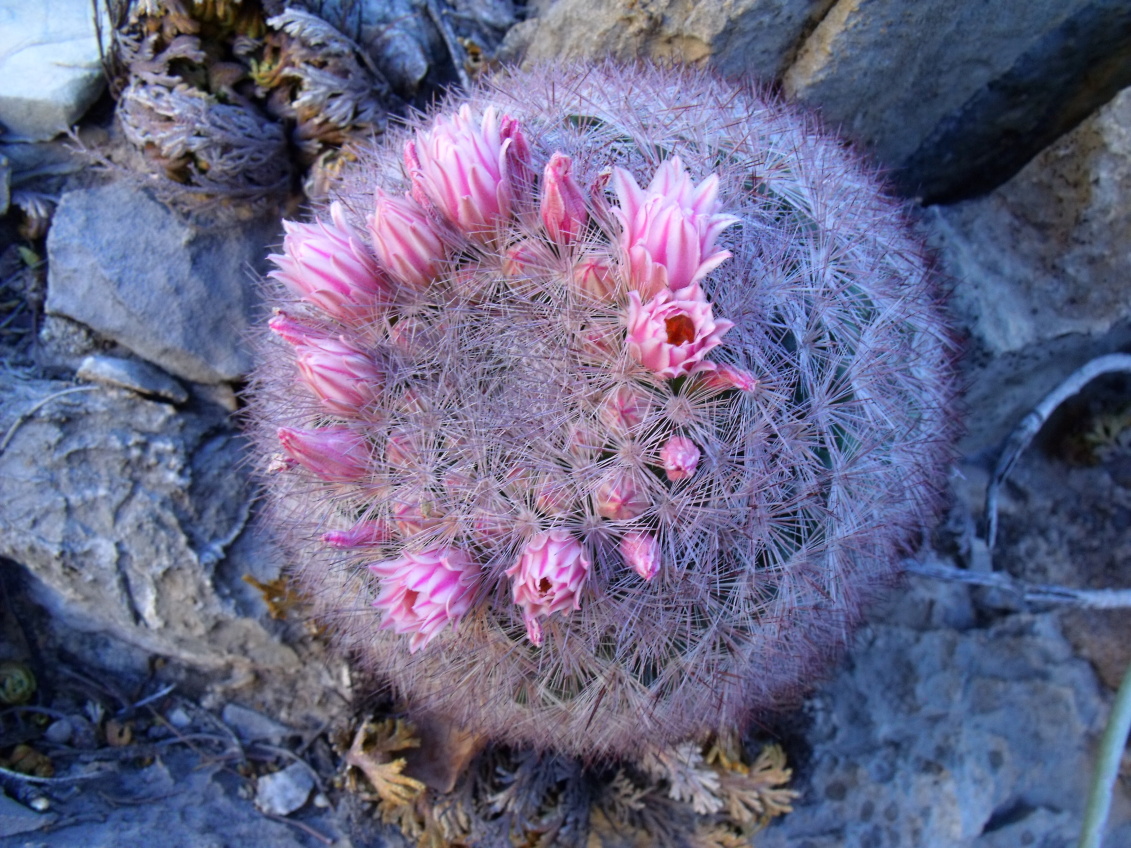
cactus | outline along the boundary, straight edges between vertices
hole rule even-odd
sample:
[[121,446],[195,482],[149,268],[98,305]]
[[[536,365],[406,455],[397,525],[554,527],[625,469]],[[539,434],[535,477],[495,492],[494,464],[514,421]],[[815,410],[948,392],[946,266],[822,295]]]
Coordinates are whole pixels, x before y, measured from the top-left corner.
[[952,342],[924,253],[901,211],[854,156],[803,116],[754,90],[687,71],[612,66],[504,72],[374,144],[344,176],[316,224],[291,223],[268,287],[274,314],[249,391],[249,420],[260,447],[275,527],[292,548],[295,577],[327,631],[362,665],[393,685],[409,704],[500,740],[587,757],[620,756],[697,737],[791,705],[845,643],[866,601],[890,584],[937,514],[955,428]]

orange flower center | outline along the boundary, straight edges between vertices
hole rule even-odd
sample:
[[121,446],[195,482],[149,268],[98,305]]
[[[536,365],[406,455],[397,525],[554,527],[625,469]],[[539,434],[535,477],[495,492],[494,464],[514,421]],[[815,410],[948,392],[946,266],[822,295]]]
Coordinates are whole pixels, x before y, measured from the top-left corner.
[[681,314],[665,319],[665,324],[669,345],[680,345],[692,342],[695,337],[695,325],[689,316]]

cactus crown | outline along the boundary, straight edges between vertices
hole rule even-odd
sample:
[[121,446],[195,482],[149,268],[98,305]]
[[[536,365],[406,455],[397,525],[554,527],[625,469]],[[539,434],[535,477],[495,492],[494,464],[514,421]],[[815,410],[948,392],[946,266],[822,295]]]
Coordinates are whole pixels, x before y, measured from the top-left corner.
[[786,704],[845,640],[863,602],[897,574],[899,558],[933,520],[953,428],[952,352],[921,251],[901,215],[852,156],[789,110],[749,90],[684,71],[608,67],[507,72],[370,149],[345,177],[331,210],[315,224],[290,224],[270,295],[278,308],[251,391],[251,416],[270,469],[265,478],[296,556],[295,573],[335,638],[416,704],[505,740],[595,757],[692,737]]

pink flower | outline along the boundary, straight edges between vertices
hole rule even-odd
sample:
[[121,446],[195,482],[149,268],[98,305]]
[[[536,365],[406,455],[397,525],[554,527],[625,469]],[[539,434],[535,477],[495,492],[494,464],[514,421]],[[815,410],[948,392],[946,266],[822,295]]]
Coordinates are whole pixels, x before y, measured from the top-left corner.
[[713,174],[697,186],[693,185],[679,158],[673,157],[660,165],[647,189],[641,189],[629,172],[619,167],[614,170],[612,179],[621,206],[611,209],[621,223],[620,247],[625,260],[629,287],[648,299],[667,287],[676,292],[700,280],[731,256],[729,251],[715,249],[715,241],[725,228],[738,221],[737,217],[718,213],[718,178]]
[[610,520],[626,520],[638,517],[652,505],[646,492],[627,469],[617,468],[606,472],[594,491],[594,504],[599,515]]
[[405,163],[413,184],[413,195],[421,204],[426,199],[450,222],[466,235],[488,237],[493,233],[500,218],[509,217],[515,205],[518,186],[527,181],[528,145],[516,121],[505,116],[500,120],[494,107],[487,107],[477,127],[466,104],[455,117],[438,119],[432,129],[405,145]]
[[575,290],[596,300],[603,301],[611,301],[616,291],[616,277],[612,270],[609,257],[594,253],[588,253],[580,258],[573,267],[572,280]]
[[327,482],[355,483],[365,477],[367,473],[370,451],[368,440],[363,435],[344,425],[311,429],[279,428],[278,437],[288,457]]
[[409,649],[412,653],[425,646],[449,623],[455,626],[470,609],[481,569],[465,552],[453,547],[441,547],[420,552],[405,551],[399,558],[371,564],[368,568],[381,578],[380,593],[372,605],[383,612],[381,629],[390,629],[399,634],[411,634]]
[[505,573],[512,578],[514,603],[522,607],[529,639],[536,645],[542,644],[542,628],[537,619],[563,610],[580,608],[579,594],[587,579],[591,563],[581,544],[565,530],[557,529],[537,534],[524,547],[517,560]]
[[386,521],[363,521],[344,531],[330,531],[323,534],[321,538],[324,543],[332,547],[339,548],[372,547],[383,544],[391,540],[392,534]]
[[331,205],[331,222],[300,223],[285,221],[284,254],[269,257],[278,268],[268,275],[285,285],[292,293],[337,319],[349,323],[371,320],[373,313],[391,301],[391,290],[388,282],[368,249],[352,235],[340,203]]
[[378,189],[376,193],[375,211],[368,222],[376,253],[381,263],[395,279],[413,288],[424,289],[438,276],[447,255],[447,246],[423,208],[410,197],[394,197]]
[[620,539],[619,548],[623,561],[646,581],[651,580],[658,572],[661,563],[659,542],[653,533],[642,531],[629,531]]
[[695,473],[702,453],[697,446],[688,437],[676,435],[670,438],[661,450],[660,456],[667,478],[672,482],[688,479]]
[[619,386],[604,398],[597,412],[602,423],[614,432],[623,435],[628,435],[636,430],[655,407],[655,403],[651,392],[641,386],[633,384],[625,384]]
[[722,390],[737,389],[743,392],[752,392],[758,387],[758,380],[750,373],[733,365],[725,364],[717,364],[713,371],[700,372],[699,379],[702,385],[709,388]]
[[559,152],[554,152],[544,170],[540,215],[546,232],[552,241],[563,246],[572,243],[585,227],[587,220],[585,197],[571,175],[571,158]]
[[385,377],[371,356],[342,340],[326,339],[319,341],[312,341],[300,347],[297,353],[297,367],[303,379],[329,410],[343,416],[354,416],[373,399]]
[[395,524],[402,537],[407,539],[426,530],[431,530],[443,523],[443,516],[436,506],[434,497],[426,490],[418,489],[411,489],[400,492],[392,510]]
[[700,371],[717,369],[715,363],[704,360],[704,356],[721,342],[722,336],[734,326],[731,321],[713,318],[712,308],[695,284],[675,293],[665,289],[659,292],[645,306],[641,302],[640,295],[634,291],[629,293],[627,341],[630,353],[641,364],[658,375],[671,379]]

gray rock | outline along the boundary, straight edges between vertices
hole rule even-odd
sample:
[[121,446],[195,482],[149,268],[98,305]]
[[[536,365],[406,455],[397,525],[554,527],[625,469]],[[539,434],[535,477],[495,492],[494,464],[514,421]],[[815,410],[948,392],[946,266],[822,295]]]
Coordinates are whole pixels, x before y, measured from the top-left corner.
[[255,298],[252,270],[265,268],[266,245],[275,238],[276,220],[263,220],[206,229],[186,221],[136,186],[117,182],[108,186],[66,193],[60,201],[48,239],[49,261],[47,311],[82,323],[178,377],[205,384],[239,379],[251,365],[244,343]]
[[35,811],[0,793],[0,838],[8,837],[39,830],[55,822],[59,817],[54,814],[46,814]]
[[[100,94],[105,84],[94,17],[94,6],[87,0],[42,0],[32,3],[6,3],[0,6],[0,122],[9,134],[33,140],[45,140],[65,131],[79,119]],[[103,32],[110,31],[103,4],[96,4],[103,15]]]
[[[302,818],[307,831],[267,817],[248,800],[240,797],[239,782],[229,768],[173,745],[158,760],[146,769],[110,769],[110,776],[83,783],[84,791],[71,794],[57,804],[62,814],[54,827],[36,834],[26,841],[10,844],[39,848],[195,848],[228,848],[235,846],[269,846],[273,848],[304,848],[332,844],[338,848],[350,848],[354,844],[346,833],[344,817],[332,810],[310,812]],[[390,844],[381,839],[367,845],[377,848]]]
[[779,77],[805,29],[823,16],[833,0],[727,0],[702,4],[687,0],[658,0],[644,4],[633,0],[557,0],[540,18],[526,52],[526,64],[612,57],[629,63],[643,57],[660,61],[701,62],[725,74],[747,74],[769,80]]
[[80,365],[76,374],[78,379],[126,389],[144,395],[182,405],[188,400],[188,393],[179,383],[154,366],[142,362],[105,355],[97,355],[86,357]]
[[990,13],[984,0],[931,0],[910,4],[900,0],[839,0],[804,44],[783,80],[785,92],[803,103],[820,108],[827,122],[872,147],[883,166],[897,169],[895,176],[905,191],[933,200],[966,198],[988,190],[1007,179],[1043,148],[1131,82],[1131,7],[1123,0],[1000,0]]
[[261,713],[236,704],[226,704],[221,715],[223,721],[233,729],[242,740],[249,741],[264,741],[279,742],[289,736],[294,735],[295,731],[266,716]]
[[1032,406],[1075,368],[1094,356],[1119,349],[1131,341],[1131,300],[1128,296],[1127,270],[1131,265],[1131,209],[1125,199],[1131,196],[1131,89],[1038,156],[1012,180],[985,198],[926,211],[946,271],[954,280],[953,306],[970,342],[965,364],[968,374],[969,433],[963,446],[970,454],[996,445]]
[[[919,583],[872,614],[872,624],[859,635],[848,665],[806,707],[812,723],[804,734],[813,751],[796,809],[758,835],[759,848],[843,846],[961,848],[1032,844],[1069,848],[1078,834],[1097,741],[1108,713],[1107,702],[1088,664],[1074,655],[1050,616],[1013,616],[986,627],[958,631],[929,627],[930,609],[947,600],[952,588]],[[1128,792],[1119,788],[1108,844],[1129,844]]]
[[[234,698],[299,728],[321,723],[345,704],[338,663],[307,642],[285,643],[280,623],[269,619],[261,596],[241,578],[248,574],[267,581],[277,577],[281,556],[270,540],[245,530],[254,494],[242,470],[245,446],[218,409],[179,413],[171,405],[100,387],[23,379],[0,370],[0,433],[12,433],[0,457],[0,555],[25,565],[32,577],[31,590],[72,652],[97,667],[145,668],[146,653],[165,656],[171,663],[208,671],[210,692],[227,703]],[[233,691],[255,683],[254,692]]]
[[11,166],[7,158],[0,153],[0,216],[6,215],[10,202]]
[[295,762],[281,771],[261,776],[257,782],[255,805],[265,813],[281,816],[288,815],[304,806],[316,784],[305,763]]

